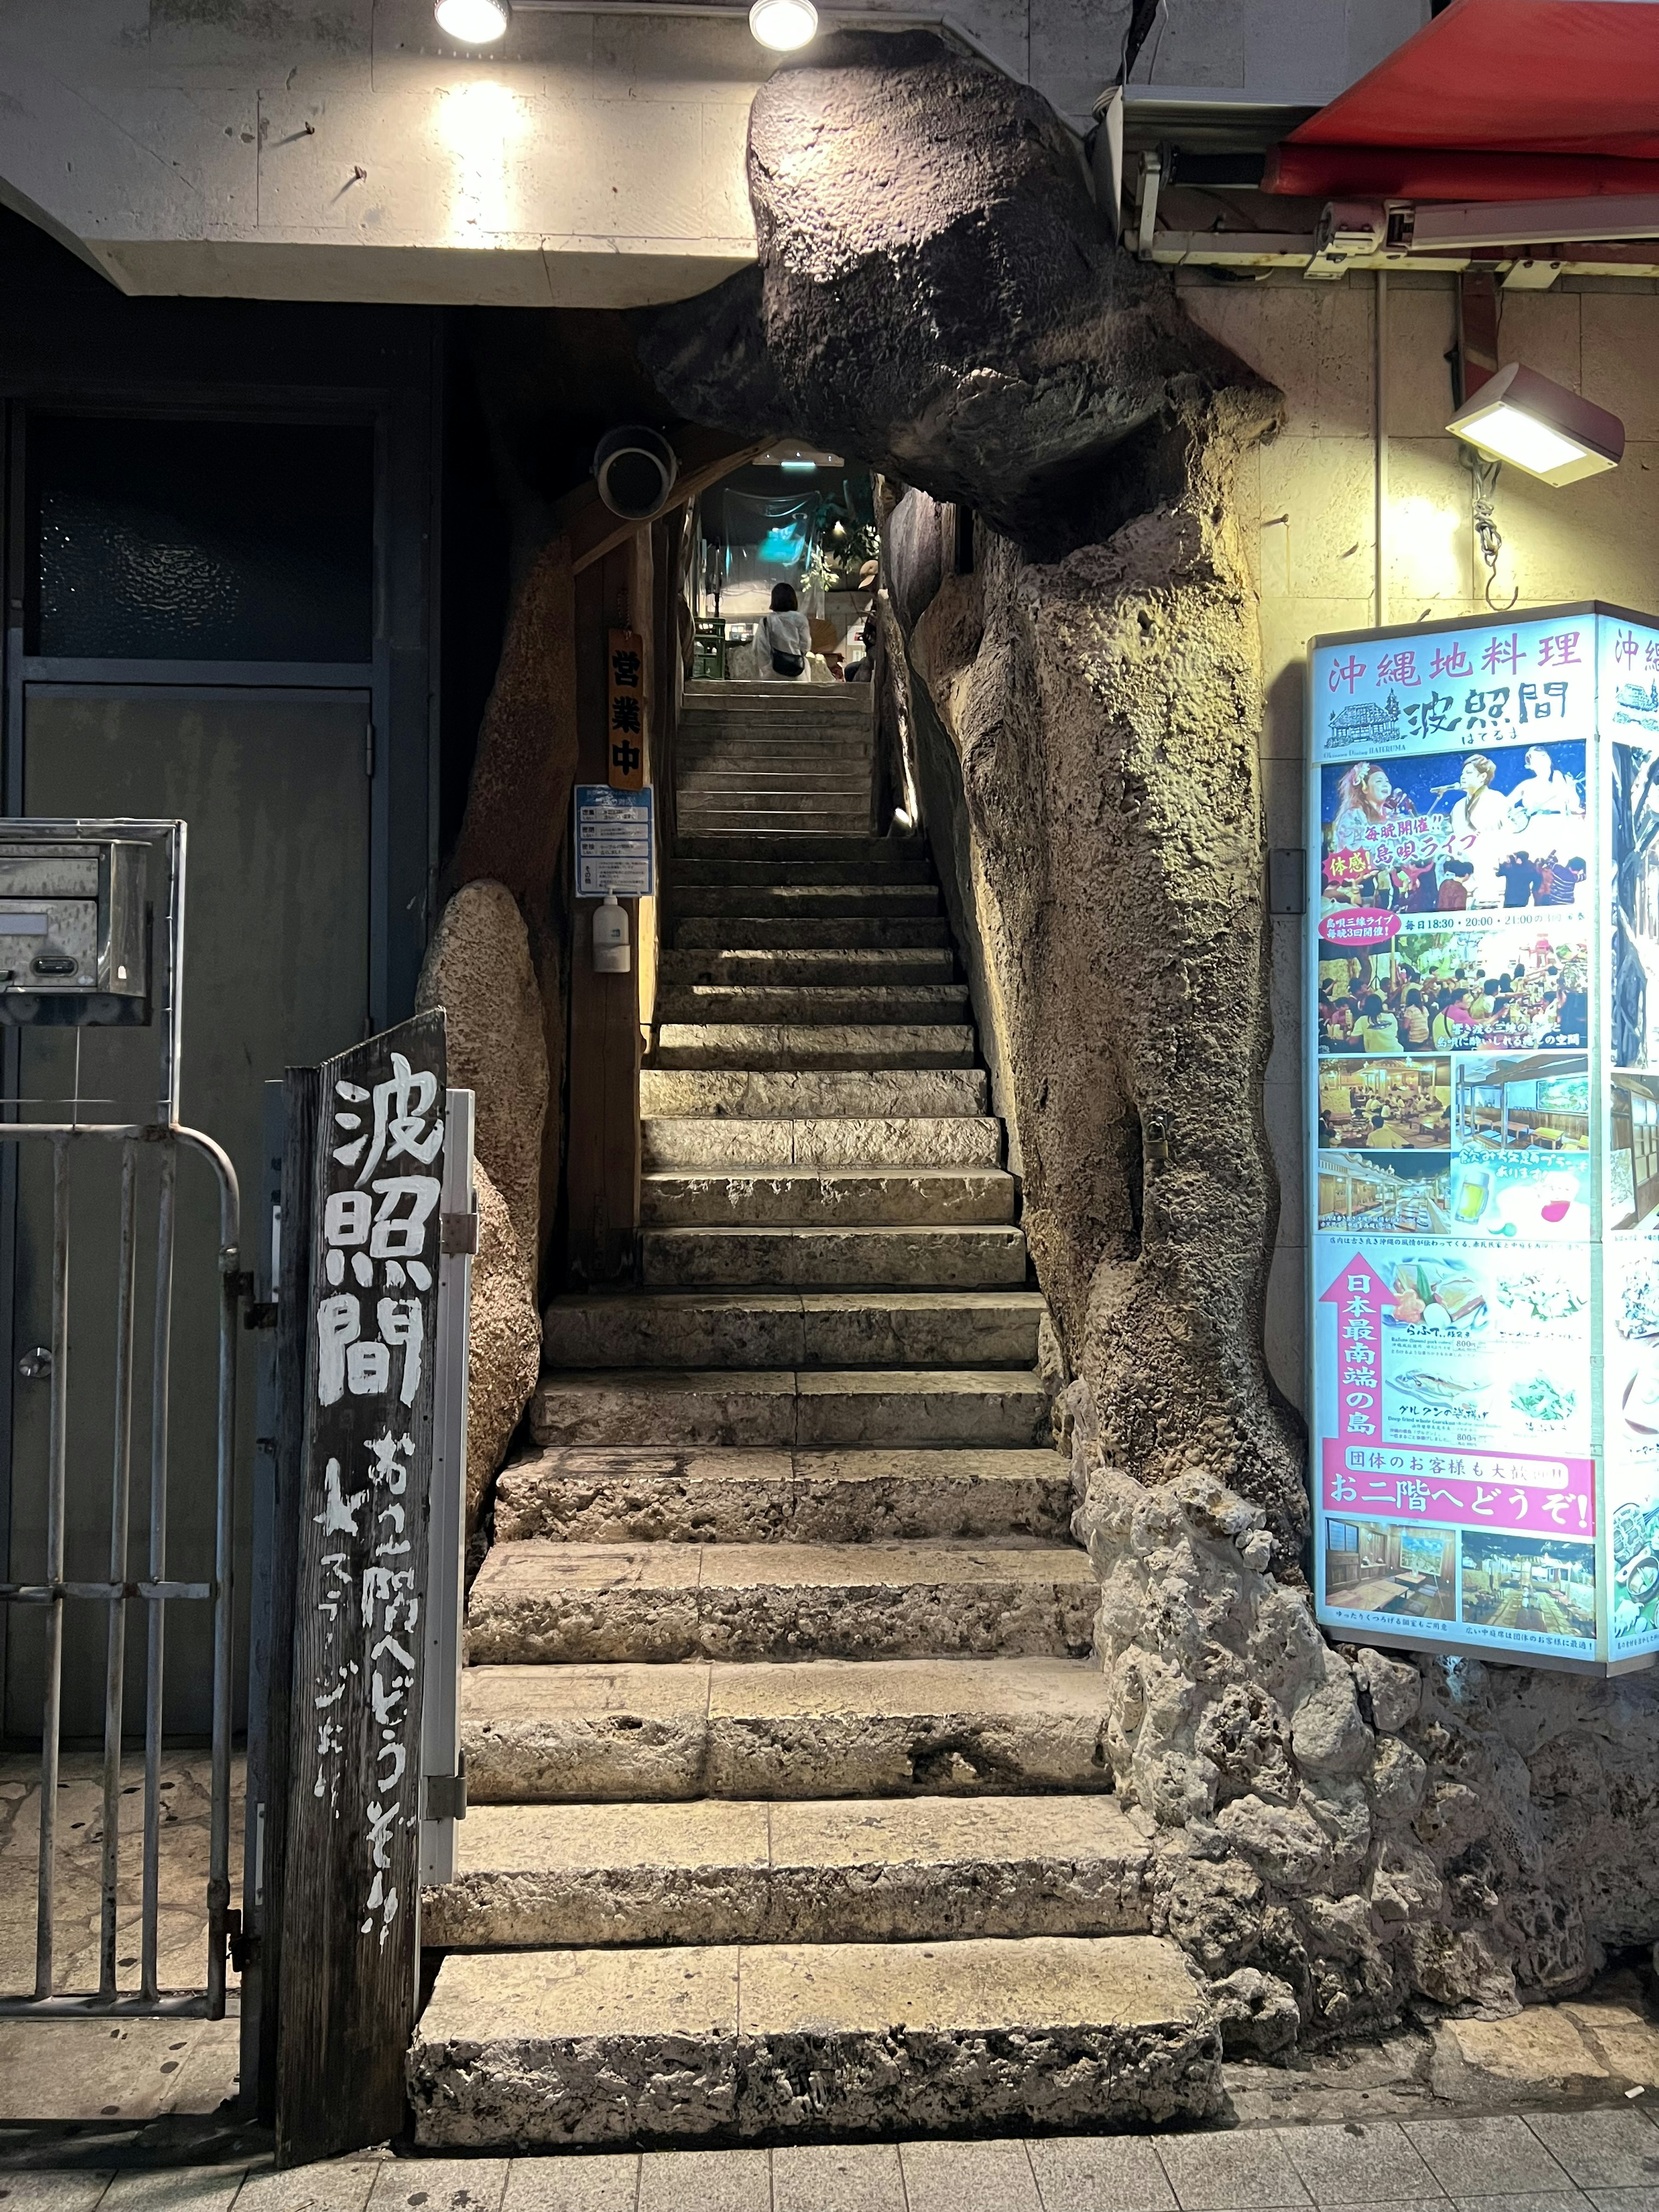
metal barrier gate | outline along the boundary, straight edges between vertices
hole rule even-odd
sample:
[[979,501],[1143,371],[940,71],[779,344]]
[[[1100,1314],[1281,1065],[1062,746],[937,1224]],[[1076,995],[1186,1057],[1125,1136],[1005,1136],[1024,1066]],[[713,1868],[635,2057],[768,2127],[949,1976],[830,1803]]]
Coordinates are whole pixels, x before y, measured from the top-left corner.
[[[9,821],[0,825],[0,1024],[81,1029],[155,1027],[159,1034],[159,1080],[153,1113],[143,1119],[96,1124],[79,1119],[79,1079],[70,1121],[0,1121],[0,1142],[52,1146],[51,1343],[26,1356],[50,1386],[44,1573],[39,1582],[0,1582],[0,1603],[46,1609],[34,1995],[0,1997],[0,2016],[224,2016],[230,1893],[233,1494],[237,1333],[247,1281],[239,1270],[239,1195],[234,1167],[220,1145],[179,1119],[185,831],[183,821]],[[70,1163],[86,1146],[120,1146],[121,1188],[115,1331],[115,1402],[109,1473],[110,1543],[106,1580],[65,1580],[70,1372]],[[216,1171],[219,1203],[216,1518],[210,1580],[170,1580],[167,1559],[169,1417],[178,1158],[181,1149],[198,1152]],[[179,1601],[210,1605],[213,1626],[207,1956],[201,1989],[164,1992],[158,1975],[163,1707],[167,1606]],[[95,1994],[58,1994],[54,1933],[65,1604],[79,1599],[106,1607],[99,1984]],[[118,1989],[118,1892],[126,1649],[130,1607],[144,1607],[146,1645],[139,1990]],[[138,1174],[146,1147],[160,1153],[150,1372],[149,1533],[144,1574],[129,1577],[138,1273]]]

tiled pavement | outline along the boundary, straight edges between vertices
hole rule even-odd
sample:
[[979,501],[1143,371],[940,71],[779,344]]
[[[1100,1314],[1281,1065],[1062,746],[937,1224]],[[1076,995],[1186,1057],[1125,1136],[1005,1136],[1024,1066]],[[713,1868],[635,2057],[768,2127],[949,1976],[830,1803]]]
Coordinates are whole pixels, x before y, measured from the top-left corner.
[[279,2174],[232,2166],[106,2173],[44,2169],[0,2171],[0,2212],[1280,2212],[1280,2208],[1375,2207],[1405,2212],[1659,2212],[1659,2127],[1642,2107],[1164,2136],[891,2144],[495,2160],[349,2160]]

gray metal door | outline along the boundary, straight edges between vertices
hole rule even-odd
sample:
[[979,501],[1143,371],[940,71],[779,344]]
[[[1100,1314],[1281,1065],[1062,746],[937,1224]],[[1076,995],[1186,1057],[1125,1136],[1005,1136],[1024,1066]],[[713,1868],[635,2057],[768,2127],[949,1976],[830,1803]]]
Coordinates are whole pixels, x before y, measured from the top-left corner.
[[[289,1064],[315,1064],[368,1034],[369,1000],[370,797],[368,695],[32,684],[25,698],[23,789],[27,815],[183,817],[190,836],[183,993],[182,1117],[224,1145],[247,1200],[262,1189],[262,1082]],[[76,1170],[70,1328],[78,1347],[70,1407],[67,1574],[101,1578],[108,1572],[108,1490],[119,1201],[118,1147]],[[185,1578],[210,1573],[214,1536],[216,1188],[204,1164],[187,1157],[179,1170],[170,1420],[168,1571]],[[153,1095],[154,1042],[145,1032],[29,1030],[21,1040],[19,1087],[23,1119],[58,1120],[70,1099],[114,1102]],[[50,1147],[19,1146],[11,1360],[50,1340],[52,1203]],[[12,1369],[11,1573],[37,1572],[43,1545],[49,1392]],[[204,1739],[210,1723],[211,1650],[208,1607],[169,1607],[164,1721],[168,1735]],[[103,1607],[70,1607],[65,1622],[62,1729],[65,1746],[100,1740],[104,1704]],[[15,1738],[39,1735],[42,1685],[40,1620],[15,1613],[6,1658],[5,1727]],[[236,1582],[246,1593],[255,1363],[242,1361],[239,1394]],[[147,1521],[143,1455],[136,1456],[130,1573],[138,1574]],[[128,1714],[142,1716],[144,1655],[142,1637],[128,1642]],[[148,1341],[153,1289],[141,1268],[137,1340]],[[139,1220],[154,1220],[155,1162],[146,1160]],[[247,1605],[238,1601],[236,1681],[244,1682]],[[148,1376],[140,1372],[134,1432],[149,1433]],[[112,1103],[97,1103],[84,1118],[118,1119]],[[263,1228],[246,1206],[244,1245]]]

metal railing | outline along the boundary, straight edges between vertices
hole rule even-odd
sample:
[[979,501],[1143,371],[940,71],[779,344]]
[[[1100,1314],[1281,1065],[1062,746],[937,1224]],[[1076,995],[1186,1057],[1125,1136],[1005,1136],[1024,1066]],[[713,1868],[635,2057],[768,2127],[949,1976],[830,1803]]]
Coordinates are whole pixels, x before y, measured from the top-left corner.
[[[224,2015],[229,1903],[233,1486],[237,1333],[242,1292],[238,1270],[239,1195],[234,1166],[214,1139],[181,1125],[0,1124],[0,1140],[49,1140],[53,1149],[49,1429],[45,1579],[38,1583],[0,1583],[0,1601],[46,1609],[34,1996],[0,1997],[0,2014],[100,2012]],[[104,1582],[65,1579],[70,1346],[70,1161],[72,1146],[90,1142],[119,1142],[122,1161],[109,1576]],[[211,1581],[168,1580],[167,1532],[170,1359],[177,1161],[180,1146],[199,1152],[215,1168],[219,1185],[221,1304],[219,1328],[215,1559]],[[208,1957],[206,1992],[170,1997],[158,1989],[161,1753],[167,1605],[204,1601],[214,1607]],[[72,1600],[102,1601],[107,1608],[104,1728],[100,1986],[95,1996],[55,1993],[54,1939],[64,1603]],[[140,1990],[135,1997],[117,1991],[118,1873],[128,1607],[137,1601],[147,1608]],[[145,1145],[161,1151],[150,1395],[149,1519],[146,1575],[134,1581],[126,1575],[131,1498],[136,1316],[137,1154]]]
[[[46,1611],[34,1994],[0,1996],[0,2016],[131,2015],[224,2017],[230,1911],[229,1870],[232,1697],[232,1564],[237,1334],[245,1286],[239,1271],[240,1199],[234,1165],[216,1140],[179,1120],[179,1018],[185,843],[184,823],[121,823],[121,830],[149,833],[165,851],[169,877],[160,986],[161,1085],[155,1119],[109,1124],[0,1121],[0,1142],[50,1144],[53,1152],[49,1359],[35,1370],[50,1382],[44,1576],[39,1583],[0,1582],[0,1602]],[[79,1146],[113,1144],[122,1147],[107,1578],[72,1580],[65,1576],[70,1477],[70,1162]],[[198,1152],[215,1170],[219,1197],[216,1522],[212,1576],[207,1582],[169,1578],[167,1553],[170,1384],[178,1164],[180,1148]],[[183,1993],[161,1990],[159,1978],[163,1713],[167,1606],[176,1602],[209,1603],[213,1620],[208,1947],[204,1989]],[[106,1609],[103,1744],[99,1987],[94,1994],[58,1994],[55,1942],[65,1606],[73,1600],[101,1602]],[[118,1988],[122,1771],[129,1608],[145,1607],[146,1657],[139,1989]],[[137,1200],[140,1155],[146,1147],[160,1152],[149,1403],[149,1526],[144,1575],[130,1577],[138,1279]],[[7,823],[7,830],[76,835],[94,824]]]

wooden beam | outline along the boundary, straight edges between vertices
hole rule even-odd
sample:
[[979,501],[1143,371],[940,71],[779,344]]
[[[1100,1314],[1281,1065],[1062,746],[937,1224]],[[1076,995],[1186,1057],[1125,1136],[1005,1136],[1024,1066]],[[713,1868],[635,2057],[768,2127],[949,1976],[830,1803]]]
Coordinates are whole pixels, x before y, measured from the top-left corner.
[[[632,1276],[637,1241],[640,1181],[640,1045],[636,973],[599,974],[594,971],[591,931],[596,901],[577,900],[571,950],[568,1107],[567,1266],[573,1285],[611,1282]],[[635,556],[626,542],[580,571],[575,579],[577,783],[605,783],[608,768],[606,650],[609,629],[635,628],[630,587]],[[635,962],[638,963],[639,902],[625,900]]]

